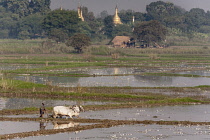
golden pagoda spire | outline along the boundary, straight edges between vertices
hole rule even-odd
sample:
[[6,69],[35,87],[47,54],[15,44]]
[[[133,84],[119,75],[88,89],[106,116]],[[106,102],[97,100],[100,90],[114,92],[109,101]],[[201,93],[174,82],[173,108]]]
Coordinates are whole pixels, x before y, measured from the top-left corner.
[[82,8],[80,4],[79,3],[78,10],[78,16],[83,22],[84,20],[83,13],[82,12]]
[[121,21],[120,17],[118,15],[118,8],[116,4],[114,19],[113,17],[113,21],[115,25],[118,24],[123,24]]

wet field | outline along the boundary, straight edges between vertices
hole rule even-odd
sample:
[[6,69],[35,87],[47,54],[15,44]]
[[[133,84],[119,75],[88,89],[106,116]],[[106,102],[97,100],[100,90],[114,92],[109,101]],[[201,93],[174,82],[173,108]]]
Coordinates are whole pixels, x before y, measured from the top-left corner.
[[[184,139],[182,140],[203,139],[208,139],[210,134],[210,126],[181,126],[183,125],[175,126],[174,126],[152,125],[122,125],[124,126],[120,126],[108,128],[104,128],[88,130],[81,131],[79,132],[65,133],[53,135],[43,136],[31,137],[20,139],[23,140],[28,140],[26,139],[36,140],[45,139],[43,140],[61,139],[65,139],[84,140],[84,139],[91,140],[96,140],[100,139],[107,140],[113,139],[118,140],[122,139],[137,140],[143,140],[141,139],[148,140],[159,140],[157,139],[171,140]],[[17,138],[13,140],[21,140]]]
[[[162,72],[162,69],[154,69],[152,70],[132,68],[88,68],[86,69],[68,69],[58,70],[55,72],[87,74],[95,76],[83,77],[66,77],[54,76],[32,75],[24,75],[22,74],[13,76],[14,79],[44,84],[50,81],[51,84],[61,87],[76,87],[79,85],[82,87],[161,87],[192,87],[202,85],[210,85],[210,74],[209,69],[205,70],[174,72],[180,74],[185,74],[198,75],[202,77],[169,76],[147,75],[142,74],[145,72]],[[110,127],[94,128],[94,126],[90,129],[78,131],[72,131],[59,133],[22,138],[12,138],[15,140],[38,140],[43,139],[47,140],[62,139],[75,139],[79,140],[88,139],[92,140],[105,139],[129,139],[136,140],[140,139],[149,140],[163,139],[168,140],[187,139],[208,139],[210,134],[210,125],[190,125],[190,123],[186,125],[179,124],[175,125],[145,124],[119,125]],[[176,121],[205,122],[210,122],[210,104],[194,104],[192,105],[158,106],[156,107],[129,108],[101,110],[89,110],[81,113],[79,117],[86,119],[118,120],[139,121],[149,120],[161,122],[162,121],[167,121],[171,122]],[[78,126],[95,125],[91,123],[80,123],[72,121],[60,124],[53,121],[0,121],[0,129],[1,127],[0,135],[47,130],[60,129],[77,128]],[[19,109],[27,107],[39,107],[42,102],[46,103],[46,107],[52,107],[58,105],[68,105],[79,104],[84,106],[87,105],[99,105],[116,104],[116,102],[108,101],[81,101],[53,99],[19,98],[0,98],[0,110],[5,109]],[[187,97],[190,96],[202,96],[208,99],[210,94],[208,91],[198,91],[191,92],[187,94],[184,92],[180,92],[179,96]],[[1,117],[22,118],[38,118],[38,114],[27,114],[23,115],[6,115]],[[155,93],[159,93],[167,95],[173,95],[173,92],[150,89]],[[15,67],[6,67],[3,69],[17,69],[21,67],[17,66]],[[145,89],[141,89],[142,92]]]
[[70,105],[79,104],[84,106],[85,105],[97,105],[110,104],[114,102],[98,101],[85,101],[67,100],[58,100],[46,99],[28,98],[0,98],[0,110],[5,109],[20,109],[30,107],[35,107],[39,108],[41,103],[45,103],[45,106],[48,107],[56,106],[61,105]]
[[[13,77],[14,79],[18,80],[34,82],[35,83],[46,84],[46,82],[50,82],[51,84],[55,86],[66,87],[75,87],[79,85],[83,87],[98,87],[102,86],[109,87],[126,87],[124,86],[133,87],[190,87],[202,85],[210,85],[210,78],[208,77],[196,77],[168,76],[160,76],[148,75],[144,75],[144,73],[139,72],[140,70],[133,68],[107,68],[103,69],[94,69],[80,70],[80,69],[75,72],[77,72],[85,74],[94,74],[97,76],[87,77],[66,77],[44,76],[22,75],[17,76]],[[210,74],[209,70],[201,70],[199,71],[188,71],[178,73],[180,74],[187,74],[203,76],[210,76]],[[119,76],[118,74],[124,74],[123,76]],[[160,70],[154,70],[156,72]],[[131,75],[126,75],[129,74]]]

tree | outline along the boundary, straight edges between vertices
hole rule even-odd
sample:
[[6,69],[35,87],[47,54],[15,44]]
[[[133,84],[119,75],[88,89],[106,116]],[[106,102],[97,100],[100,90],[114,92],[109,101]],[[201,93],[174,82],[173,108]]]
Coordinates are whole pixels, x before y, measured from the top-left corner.
[[183,11],[184,10],[177,6],[176,6],[172,3],[168,2],[158,1],[157,2],[153,2],[146,6],[147,15],[147,19],[148,21],[151,20],[157,20],[161,22],[162,23],[164,23],[164,20],[169,17],[174,16],[181,16],[183,13],[184,15]]
[[195,8],[191,9],[187,14],[186,12],[185,19],[185,24],[189,25],[187,26],[187,30],[188,32],[191,31],[197,31],[201,26],[205,24],[207,20],[205,11],[202,9],[198,8]]
[[54,28],[56,29],[52,29],[48,36],[49,38],[50,39],[51,39],[57,42],[57,43],[61,42],[65,42],[68,38],[68,34],[64,32],[62,31],[64,30],[58,29]]
[[132,30],[133,30],[131,25],[121,24],[117,25],[113,27],[112,35],[113,37],[116,36],[131,36],[132,34]]
[[44,14],[45,14],[50,11],[50,7],[51,1],[49,0],[31,0],[29,3],[29,9],[31,14],[37,13]]
[[134,13],[135,21],[145,21],[146,19],[146,14],[144,14],[146,13],[136,12]]
[[41,37],[43,36],[43,32],[44,32],[42,28],[42,21],[44,18],[44,16],[40,14],[34,14],[30,15],[26,17],[22,18],[18,21],[17,28],[17,32],[19,33],[23,31],[27,31],[29,34],[30,38],[34,38]]
[[79,22],[78,27],[78,32],[84,34],[88,36],[91,36],[91,33],[92,31],[90,27],[87,22]]
[[24,40],[25,39],[29,39],[29,32],[25,30],[26,31],[21,31],[18,35],[18,39]]
[[122,22],[126,24],[128,24],[132,23],[133,16],[134,14],[132,10],[128,10],[124,11],[126,10],[121,10],[119,14],[119,18],[120,17]]
[[166,27],[163,26],[159,21],[153,20],[151,21],[146,21],[137,23],[134,28],[134,34],[139,41],[143,41],[142,40],[147,43],[149,47],[151,43],[154,43],[159,42],[165,40],[167,31]]
[[22,17],[27,16],[31,14],[38,13],[45,14],[50,11],[50,5],[51,1],[49,0],[1,0],[0,5],[2,5],[5,9],[6,7],[6,10],[19,15],[19,17]]
[[5,8],[6,8],[7,11],[12,11],[10,12],[15,13],[19,15],[19,17],[26,16],[29,14],[28,5],[29,7],[29,1],[27,0],[3,0],[0,2],[0,6],[1,5]]
[[79,34],[81,33],[77,34],[73,35],[75,36],[70,37],[66,43],[67,46],[71,46],[75,49],[77,53],[81,53],[84,48],[90,45],[91,42],[89,37],[87,35],[83,34]]
[[82,13],[84,18],[86,22],[93,21],[95,20],[95,17],[93,12],[89,12],[88,8],[83,6],[82,9]]
[[75,34],[79,30],[78,27],[78,23],[81,22],[81,18],[80,20],[79,18],[76,11],[60,10],[55,10],[51,12],[47,14],[47,15],[44,19],[43,23],[42,24],[45,31],[47,35],[51,35],[50,34],[54,29],[58,29],[62,31],[68,35],[69,36],[71,36]]
[[99,16],[99,18],[103,19],[102,20],[109,15],[107,11],[105,10],[101,12]]
[[112,37],[112,33],[114,26],[113,20],[113,16],[109,15],[111,16],[107,16],[104,20],[104,27],[103,31],[104,29],[104,33],[107,37],[111,38]]

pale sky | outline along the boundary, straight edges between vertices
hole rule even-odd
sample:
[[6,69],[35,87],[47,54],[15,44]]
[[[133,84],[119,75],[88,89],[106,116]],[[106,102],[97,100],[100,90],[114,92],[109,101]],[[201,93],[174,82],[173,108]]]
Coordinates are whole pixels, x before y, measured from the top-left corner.
[[[101,12],[105,10],[107,10],[109,14],[114,14],[114,10],[117,3],[119,10],[125,9],[123,10],[131,9],[137,12],[137,11],[141,12],[145,12],[146,5],[151,4],[149,3],[154,2],[158,0],[51,0],[51,7],[52,9],[56,9],[60,7],[62,7],[65,9],[71,9],[69,10],[77,9],[78,3],[80,2],[82,6],[88,7],[89,11],[95,12],[94,13],[96,17]],[[205,10],[206,11],[210,10],[210,0],[162,0],[164,1],[171,2],[187,10],[187,11],[193,8],[201,8]]]

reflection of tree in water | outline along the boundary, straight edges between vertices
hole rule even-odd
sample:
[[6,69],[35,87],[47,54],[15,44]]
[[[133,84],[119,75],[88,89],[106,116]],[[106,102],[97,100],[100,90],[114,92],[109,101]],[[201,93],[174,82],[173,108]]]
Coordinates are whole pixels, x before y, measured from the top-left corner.
[[140,82],[144,82],[151,83],[155,85],[162,86],[167,85],[171,85],[173,80],[172,78],[174,77],[162,76],[146,76],[138,75],[134,75],[134,78]]
[[115,67],[117,68],[110,68],[96,69],[90,69],[90,70],[89,74],[104,75],[108,75],[121,74],[131,74],[133,70],[133,68],[119,68]]

